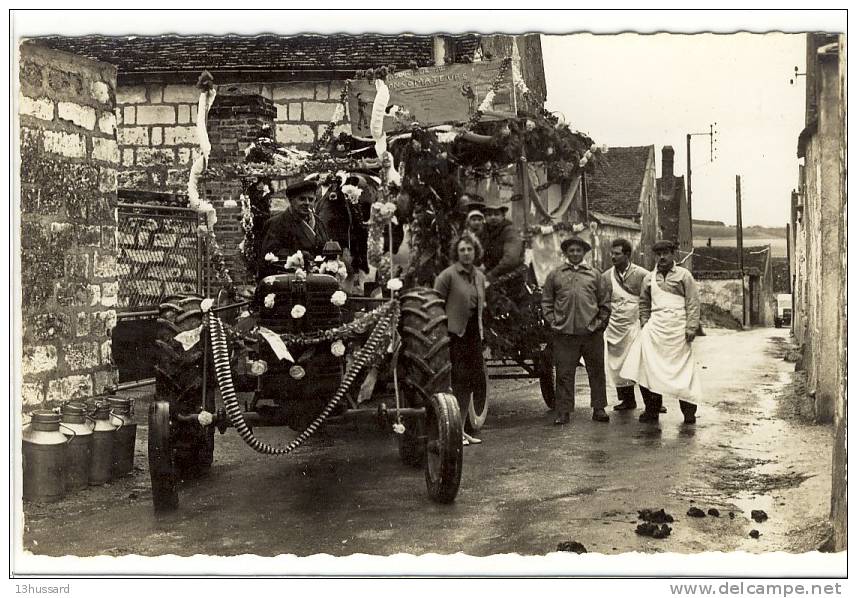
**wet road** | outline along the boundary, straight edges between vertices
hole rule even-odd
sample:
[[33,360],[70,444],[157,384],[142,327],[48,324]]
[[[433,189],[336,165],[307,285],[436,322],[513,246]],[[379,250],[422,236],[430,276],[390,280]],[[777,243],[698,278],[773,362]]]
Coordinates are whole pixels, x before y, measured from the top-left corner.
[[[461,489],[454,505],[436,505],[427,499],[422,471],[401,465],[393,438],[366,427],[338,426],[312,438],[300,451],[285,457],[267,457],[253,453],[233,430],[216,437],[215,464],[209,477],[182,488],[180,511],[158,517],[152,512],[145,452],[145,426],[138,430],[137,472],[109,486],[87,489],[55,505],[27,505],[24,548],[38,555],[76,555],[313,554],[465,553],[478,556],[501,553],[546,554],[563,541],[578,540],[591,552],[614,554],[631,551],[666,552],[814,550],[819,544],[829,508],[831,448],[831,429],[780,418],[779,397],[790,380],[793,365],[781,360],[787,332],[770,328],[740,332],[714,330],[697,340],[705,388],[713,406],[701,408],[696,427],[683,427],[676,400],[664,399],[669,411],[658,426],[638,424],[637,413],[612,413],[609,425],[591,422],[585,376],[581,367],[578,406],[572,425],[556,428],[538,393],[536,381],[492,381],[492,412],[481,434],[484,444],[466,448]],[[663,508],[675,518],[669,538],[657,540],[634,534],[639,508]],[[282,428],[256,429],[258,437],[282,445],[292,435]],[[697,519],[685,516],[690,506],[719,509],[722,517]],[[765,509],[770,519],[758,525],[749,518],[751,509]],[[758,540],[747,536],[752,528],[762,532]]]

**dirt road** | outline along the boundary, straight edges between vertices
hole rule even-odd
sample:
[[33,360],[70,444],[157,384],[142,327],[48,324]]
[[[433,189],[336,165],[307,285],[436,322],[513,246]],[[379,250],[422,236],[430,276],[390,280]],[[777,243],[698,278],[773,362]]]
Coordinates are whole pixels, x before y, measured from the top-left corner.
[[[533,381],[492,382],[492,412],[481,435],[484,444],[466,448],[461,492],[453,505],[433,505],[426,496],[422,472],[400,464],[393,437],[371,430],[340,426],[314,438],[297,453],[286,457],[264,457],[248,448],[234,431],[216,437],[215,465],[209,478],[182,488],[180,511],[157,517],[151,507],[145,451],[146,427],[140,426],[135,474],[107,486],[87,489],[55,505],[26,505],[25,549],[42,555],[283,554],[391,554],[395,553],[546,554],[568,539],[580,542],[591,552],[614,554],[631,551],[666,552],[814,550],[821,541],[829,508],[831,448],[831,430],[782,417],[779,396],[785,390],[794,366],[782,360],[787,331],[758,329],[744,332],[714,331],[697,340],[705,387],[715,406],[701,410],[696,427],[682,426],[677,402],[666,399],[669,410],[658,427],[637,423],[638,413],[614,413],[608,425],[591,422],[585,378],[581,369],[578,405],[572,425],[555,428]],[[675,518],[669,538],[655,539],[635,535],[638,509],[663,508]],[[284,443],[288,433],[280,428],[257,429],[257,435],[272,443]],[[719,509],[720,517],[691,518],[685,514],[690,507]],[[749,519],[751,510],[764,509],[770,518],[762,524]],[[762,533],[757,540],[748,536],[753,528]]]

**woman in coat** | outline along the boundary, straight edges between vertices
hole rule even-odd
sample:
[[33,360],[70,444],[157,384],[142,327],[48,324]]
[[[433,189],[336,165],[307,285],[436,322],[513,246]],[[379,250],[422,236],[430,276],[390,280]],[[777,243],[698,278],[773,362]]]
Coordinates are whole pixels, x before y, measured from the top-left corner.
[[[487,392],[482,350],[482,315],[485,304],[485,275],[474,265],[482,256],[482,247],[477,238],[466,232],[452,242],[450,254],[453,263],[436,277],[434,287],[445,300],[448,325],[452,391],[458,400],[462,419],[466,419],[471,399],[474,394]],[[482,441],[464,432],[464,445],[477,444]]]

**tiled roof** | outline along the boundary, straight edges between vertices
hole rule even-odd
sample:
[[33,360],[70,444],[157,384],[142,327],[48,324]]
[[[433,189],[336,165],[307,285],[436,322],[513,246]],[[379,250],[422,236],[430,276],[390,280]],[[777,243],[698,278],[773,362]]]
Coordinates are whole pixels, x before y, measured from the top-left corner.
[[610,147],[608,153],[602,157],[603,168],[596,168],[594,173],[587,177],[587,194],[589,202],[589,209],[613,216],[632,218],[640,213],[640,197],[649,159],[653,154],[653,146],[640,146],[638,147]]
[[[256,36],[181,36],[175,35],[153,36],[126,36],[118,37],[94,35],[74,37],[48,36],[31,39],[35,43],[116,65],[120,73],[184,72],[215,68],[219,71],[309,71],[354,70],[389,65],[406,68],[413,59],[421,66],[433,65],[432,36],[363,34],[309,35],[286,36],[269,34]],[[454,36],[457,56],[472,55],[478,42],[477,35]]]
[[[694,272],[738,271],[738,258],[737,247],[721,246],[705,246],[694,248],[694,256],[693,260]],[[744,271],[754,269],[761,273],[765,271],[766,263],[770,255],[770,246],[744,246]]]
[[773,289],[774,293],[790,293],[790,280],[788,258],[784,257],[772,257],[772,263]]

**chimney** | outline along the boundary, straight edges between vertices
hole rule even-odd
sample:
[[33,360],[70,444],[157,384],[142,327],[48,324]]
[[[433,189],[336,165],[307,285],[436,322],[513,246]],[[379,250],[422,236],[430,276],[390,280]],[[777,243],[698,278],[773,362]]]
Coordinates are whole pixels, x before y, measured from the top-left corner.
[[662,178],[665,180],[670,180],[674,178],[674,149],[670,146],[664,146],[662,150]]

